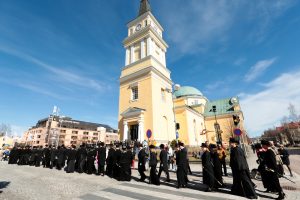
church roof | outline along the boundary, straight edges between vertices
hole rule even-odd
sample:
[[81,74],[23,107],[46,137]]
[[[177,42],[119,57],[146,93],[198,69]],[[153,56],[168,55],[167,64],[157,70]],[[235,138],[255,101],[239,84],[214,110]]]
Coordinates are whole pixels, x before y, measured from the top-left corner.
[[205,106],[205,109],[204,114],[206,117],[213,116],[215,115],[215,114],[212,110],[212,106],[216,106],[216,111],[216,115],[219,115],[230,114],[236,112],[234,109],[234,105],[240,104],[239,103],[239,101],[237,97],[232,97],[234,98],[229,98],[221,99],[213,101],[207,102]]
[[186,96],[203,96],[203,94],[197,89],[193,87],[189,86],[183,86],[179,88],[179,89],[175,91],[173,95],[176,97],[174,98],[178,98]]
[[151,12],[151,8],[150,4],[148,0],[141,0],[140,4],[139,15],[137,16],[140,16],[149,11]]

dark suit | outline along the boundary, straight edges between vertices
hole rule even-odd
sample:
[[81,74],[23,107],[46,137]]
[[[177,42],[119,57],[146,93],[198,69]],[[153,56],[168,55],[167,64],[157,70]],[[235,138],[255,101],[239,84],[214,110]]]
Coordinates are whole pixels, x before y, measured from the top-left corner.
[[138,154],[138,172],[139,172],[141,177],[140,180],[140,181],[144,181],[146,177],[145,173],[143,172],[146,171],[145,167],[146,159],[146,155],[147,155],[145,151],[145,149],[141,149]]
[[167,181],[171,180],[170,179],[168,169],[168,155],[166,150],[164,149],[162,149],[160,153],[160,167],[158,175],[159,179],[163,170],[165,172],[167,177]]
[[101,174],[101,172],[103,176],[104,174],[104,169],[106,157],[106,149],[105,147],[101,147],[97,149],[98,155],[98,174]]

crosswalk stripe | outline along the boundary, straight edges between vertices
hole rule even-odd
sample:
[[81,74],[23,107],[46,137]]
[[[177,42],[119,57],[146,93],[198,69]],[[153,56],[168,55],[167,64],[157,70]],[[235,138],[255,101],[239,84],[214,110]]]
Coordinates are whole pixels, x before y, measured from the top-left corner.
[[103,191],[98,191],[100,192],[95,192],[87,194],[84,195],[79,197],[80,199],[81,200],[136,200],[136,199],[121,195],[117,195],[119,194]]

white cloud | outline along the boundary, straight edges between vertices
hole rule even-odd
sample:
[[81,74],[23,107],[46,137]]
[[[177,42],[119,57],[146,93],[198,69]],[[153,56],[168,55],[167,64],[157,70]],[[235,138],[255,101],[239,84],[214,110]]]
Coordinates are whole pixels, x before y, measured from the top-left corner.
[[[258,41],[263,41],[274,21],[279,17],[294,4],[295,0],[279,0],[271,1],[267,0],[247,1],[229,1],[217,0],[213,1],[209,0],[202,0],[204,1],[194,0],[185,1],[179,0],[172,0],[172,4],[170,1],[160,1],[159,12],[162,16],[163,25],[168,29],[167,36],[169,40],[173,43],[176,49],[176,56],[184,54],[196,54],[205,51],[215,44],[222,49],[227,49],[222,46],[227,46],[231,42],[227,42],[234,36],[233,32],[239,34],[243,34],[243,39],[251,44]],[[247,24],[250,26],[255,26],[249,31],[240,33],[238,24]]]
[[249,71],[248,72],[245,76],[245,81],[249,82],[255,79],[261,75],[262,75],[265,70],[273,64],[276,60],[276,58],[270,58],[272,59],[258,61],[255,65],[251,66]]
[[[30,55],[17,51],[12,48],[2,46],[2,48],[0,45],[0,51],[4,52],[8,54],[13,55],[17,57],[27,61],[35,64],[53,73],[57,79],[61,82],[68,83],[79,86],[92,89],[98,91],[98,92],[102,92],[110,88],[110,86],[109,85],[96,80],[92,79],[89,77],[85,77],[81,74],[76,74],[76,73],[61,69],[60,67],[57,67],[46,63]],[[25,88],[41,93],[41,90],[36,87],[31,85]],[[45,91],[44,94],[46,94]],[[52,96],[54,95],[49,95]]]
[[281,74],[280,76],[268,83],[264,84],[264,89],[258,93],[245,95],[241,96],[241,103],[242,109],[244,113],[246,126],[249,133],[253,136],[261,135],[263,131],[274,126],[279,125],[281,120],[283,116],[288,115],[288,110],[287,108],[290,103],[294,104],[299,111],[300,105],[300,69],[299,71]]

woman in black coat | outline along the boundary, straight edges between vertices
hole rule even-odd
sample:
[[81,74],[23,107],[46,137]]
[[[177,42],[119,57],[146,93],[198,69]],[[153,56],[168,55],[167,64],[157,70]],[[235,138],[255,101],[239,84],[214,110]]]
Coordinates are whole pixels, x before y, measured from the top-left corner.
[[207,187],[206,191],[208,192],[212,191],[212,189],[214,186],[214,179],[215,179],[214,175],[214,171],[212,163],[211,156],[210,152],[209,152],[207,144],[203,143],[202,143],[201,147],[203,151],[203,153],[201,157],[202,162],[203,174],[203,184],[206,184],[207,186]]

